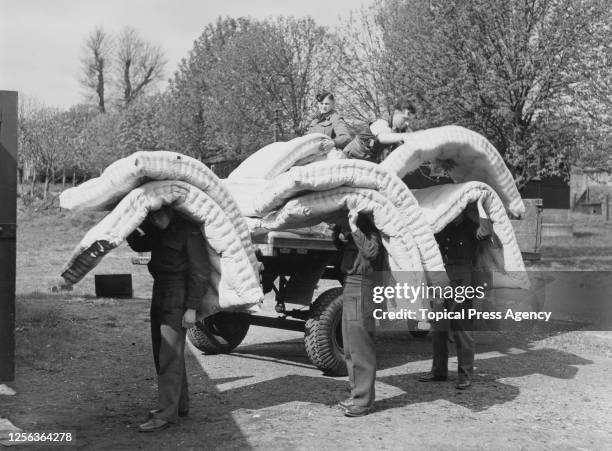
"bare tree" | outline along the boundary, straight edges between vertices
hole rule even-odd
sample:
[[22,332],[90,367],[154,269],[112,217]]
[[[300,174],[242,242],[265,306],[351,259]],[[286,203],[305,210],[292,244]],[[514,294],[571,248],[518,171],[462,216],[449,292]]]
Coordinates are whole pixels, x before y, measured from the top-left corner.
[[122,100],[125,107],[129,106],[133,100],[143,93],[146,87],[159,80],[162,79],[164,67],[167,62],[161,48],[143,40],[137,31],[131,27],[126,27],[117,38],[116,68],[118,76],[117,79],[122,92]]
[[107,77],[111,64],[111,60],[110,55],[113,48],[113,38],[100,27],[97,27],[87,38],[83,46],[81,61],[82,65],[83,76],[80,83],[89,90],[94,90],[98,99],[98,107],[101,113],[106,113],[105,96],[105,92]]

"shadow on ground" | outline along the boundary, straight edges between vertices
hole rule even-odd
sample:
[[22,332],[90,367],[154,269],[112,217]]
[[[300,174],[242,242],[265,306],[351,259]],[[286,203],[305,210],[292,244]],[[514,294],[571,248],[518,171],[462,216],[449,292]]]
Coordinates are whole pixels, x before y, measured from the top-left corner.
[[[504,342],[501,335],[493,335],[493,341],[490,332],[478,352],[497,356],[476,358],[476,373],[473,387],[465,392],[457,391],[452,382],[427,384],[418,382],[417,377],[420,373],[411,373],[378,377],[378,381],[398,388],[406,393],[377,401],[377,411],[443,399],[477,412],[514,400],[520,393],[519,387],[501,380],[508,378],[516,378],[537,374],[560,379],[573,379],[577,373],[579,366],[592,364],[593,362],[573,354],[553,349],[529,349],[529,344],[520,340],[509,343]],[[288,375],[225,391],[223,395],[228,396],[230,404],[234,399],[242,408],[254,410],[292,402],[316,403],[330,406],[347,396],[347,378],[332,378],[323,376]],[[411,362],[430,359],[431,342],[427,339],[406,338],[402,340],[386,335],[378,339],[378,370],[400,367]],[[254,345],[242,347],[238,352],[229,356],[237,360],[250,359],[274,362],[295,367],[312,367],[305,356],[299,352],[301,344],[297,339],[285,342]]]

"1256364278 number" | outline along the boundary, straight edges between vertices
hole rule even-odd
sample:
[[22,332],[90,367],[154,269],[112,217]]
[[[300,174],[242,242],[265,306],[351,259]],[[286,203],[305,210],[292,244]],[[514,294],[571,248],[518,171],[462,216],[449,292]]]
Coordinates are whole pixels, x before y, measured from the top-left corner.
[[56,446],[62,444],[75,444],[75,438],[76,440],[75,432],[71,431],[64,431],[60,432],[8,432],[8,442],[11,444],[27,444],[27,443],[40,445],[45,444],[50,444]]

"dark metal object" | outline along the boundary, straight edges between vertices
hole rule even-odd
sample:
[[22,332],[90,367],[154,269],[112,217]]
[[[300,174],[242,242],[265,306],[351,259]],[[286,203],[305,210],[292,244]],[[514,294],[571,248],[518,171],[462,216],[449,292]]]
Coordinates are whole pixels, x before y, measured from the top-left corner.
[[281,317],[277,318],[273,317],[260,316],[247,314],[243,313],[239,313],[242,320],[249,324],[264,327],[304,332],[305,322],[297,320],[292,320]]
[[95,274],[95,291],[96,297],[119,298],[132,298],[133,294],[132,279],[131,274]]
[[17,92],[5,91],[0,91],[0,381],[14,381],[15,333],[15,286],[16,264],[16,226],[17,166],[17,109],[18,101]]

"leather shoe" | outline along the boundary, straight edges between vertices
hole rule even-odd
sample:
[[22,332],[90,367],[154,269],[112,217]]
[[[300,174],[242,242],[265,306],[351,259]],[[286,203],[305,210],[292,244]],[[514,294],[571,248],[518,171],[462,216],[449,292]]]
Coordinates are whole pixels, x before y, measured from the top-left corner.
[[338,405],[341,409],[345,410],[351,406],[354,405],[354,398],[350,397],[340,402],[339,401]]
[[170,426],[169,422],[158,418],[154,418],[139,426],[139,432],[154,432],[159,431],[165,429]]
[[368,414],[373,410],[373,406],[360,406],[353,404],[347,404],[344,410],[344,415],[347,417],[359,417],[364,416]]
[[464,390],[470,387],[471,385],[471,381],[469,380],[465,380],[461,381],[458,381],[455,386],[456,389],[460,390]]
[[[160,413],[162,411],[159,409],[149,410],[148,417],[149,419],[153,418],[156,414]],[[181,417],[188,417],[189,415],[189,410],[184,410],[186,411],[180,410],[178,412],[178,416]]]
[[429,382],[444,381],[448,380],[446,376],[439,376],[432,373],[427,373],[423,375],[422,375],[417,378],[419,382]]

